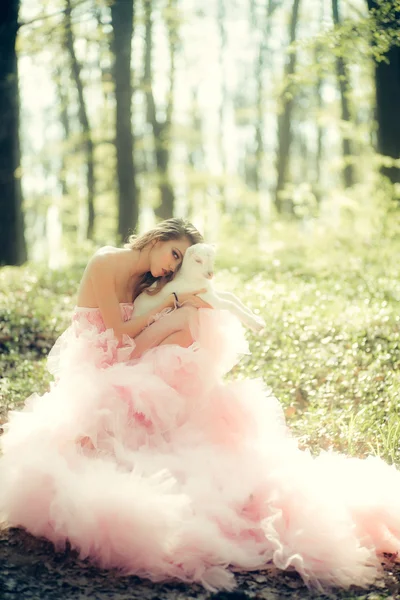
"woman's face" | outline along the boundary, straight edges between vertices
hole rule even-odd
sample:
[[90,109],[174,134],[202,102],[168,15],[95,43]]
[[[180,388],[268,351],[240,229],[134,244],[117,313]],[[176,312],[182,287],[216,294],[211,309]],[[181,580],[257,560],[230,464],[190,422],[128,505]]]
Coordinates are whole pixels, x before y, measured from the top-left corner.
[[184,237],[179,239],[162,242],[158,241],[151,250],[150,255],[150,270],[154,278],[155,277],[160,277],[174,272],[179,267],[183,260],[184,255],[187,249],[191,245],[188,238]]

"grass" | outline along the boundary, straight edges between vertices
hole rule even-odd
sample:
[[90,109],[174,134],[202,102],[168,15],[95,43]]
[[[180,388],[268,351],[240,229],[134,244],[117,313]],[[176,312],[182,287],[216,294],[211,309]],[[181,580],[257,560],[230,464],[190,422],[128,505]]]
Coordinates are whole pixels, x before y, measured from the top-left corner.
[[[249,225],[242,229],[224,226],[224,240],[236,239],[234,245],[221,242],[218,252],[216,285],[233,291],[263,316],[267,324],[262,336],[247,333],[252,354],[241,361],[228,376],[237,378],[261,377],[272,389],[284,406],[288,422],[303,445],[317,451],[321,448],[333,448],[354,455],[378,454],[390,462],[400,464],[400,426],[399,422],[400,378],[400,281],[397,259],[400,247],[396,218],[392,215],[388,225],[378,227],[366,236],[349,232],[336,237],[323,229],[306,236],[294,225],[277,224],[264,233]],[[34,392],[42,393],[48,388],[49,378],[45,366],[46,356],[55,339],[67,325],[84,263],[80,262],[59,271],[50,271],[43,265],[29,264],[20,268],[1,268],[0,273],[0,419],[4,419],[8,409],[21,406],[28,395]],[[262,250],[253,243],[259,239]]]
[[250,334],[252,359],[240,362],[231,375],[237,377],[261,376],[284,405],[288,422],[304,445],[316,451],[321,448],[333,448],[354,455],[378,454],[390,462],[400,463],[400,429],[398,425],[400,392],[400,287],[399,270],[396,258],[400,249],[399,236],[379,234],[365,239],[356,236],[332,237],[323,232],[306,241],[294,230],[275,231],[268,241],[270,251],[254,256],[239,247],[226,258],[222,254],[220,266],[225,268],[220,274],[221,284],[227,285],[262,314],[267,323],[266,332],[260,337]]
[[[376,454],[400,466],[400,283],[398,261],[400,254],[400,215],[392,214],[386,223],[379,222],[367,235],[346,231],[339,236],[321,228],[306,236],[294,225],[278,223],[264,232],[249,224],[240,228],[225,224],[223,237],[218,250],[216,286],[234,292],[263,316],[267,325],[261,336],[247,331],[251,354],[240,361],[227,377],[234,378],[260,377],[270,386],[283,405],[288,423],[303,446],[310,448],[312,452],[330,448],[356,456]],[[20,268],[1,268],[0,273],[0,426],[9,409],[21,407],[26,397],[35,392],[40,394],[48,389],[50,378],[46,370],[46,357],[56,338],[68,324],[84,262],[83,258],[64,270],[50,271],[43,265],[28,264]],[[361,593],[341,592],[337,597],[349,599],[360,598],[371,600],[395,597],[386,589]]]

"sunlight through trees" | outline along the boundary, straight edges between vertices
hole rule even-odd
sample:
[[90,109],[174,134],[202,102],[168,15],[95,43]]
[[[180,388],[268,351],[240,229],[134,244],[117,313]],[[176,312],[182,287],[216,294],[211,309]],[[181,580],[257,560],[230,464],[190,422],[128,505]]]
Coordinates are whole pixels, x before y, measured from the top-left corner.
[[232,219],[240,228],[258,221],[262,230],[281,218],[309,223],[329,214],[332,225],[352,205],[362,207],[366,195],[374,197],[373,187],[362,188],[381,176],[388,179],[387,202],[399,201],[400,167],[399,1],[351,0],[250,0],[238,3],[233,0],[190,1],[174,0],[14,0],[0,9],[0,191],[0,264],[20,264],[29,258],[48,261],[56,231],[65,255],[88,240],[96,245],[122,242],[130,232],[172,215],[190,217],[209,235],[216,238],[220,219]]

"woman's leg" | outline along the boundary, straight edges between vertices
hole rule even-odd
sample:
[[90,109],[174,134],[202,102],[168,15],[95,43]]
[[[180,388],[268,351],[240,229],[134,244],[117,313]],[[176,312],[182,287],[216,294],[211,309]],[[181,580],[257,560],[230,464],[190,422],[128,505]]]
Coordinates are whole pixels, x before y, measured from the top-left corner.
[[193,339],[190,332],[184,329],[180,331],[173,333],[163,340],[159,345],[175,344],[184,347],[189,347],[193,343]]
[[134,338],[136,347],[132,356],[134,358],[141,356],[146,350],[160,345],[169,344],[177,344],[184,347],[188,347],[193,341],[190,330],[189,323],[191,317],[196,308],[189,306],[185,306],[170,313],[162,317],[144,330]]

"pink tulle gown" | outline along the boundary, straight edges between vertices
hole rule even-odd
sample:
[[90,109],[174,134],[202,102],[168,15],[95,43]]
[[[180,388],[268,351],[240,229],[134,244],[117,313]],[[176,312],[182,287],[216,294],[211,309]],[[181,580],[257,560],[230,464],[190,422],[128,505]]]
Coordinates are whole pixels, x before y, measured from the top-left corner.
[[[227,312],[201,309],[192,315],[191,330],[194,342],[188,349],[169,344],[149,350],[139,359],[131,358],[135,343],[127,336],[120,348],[111,330],[106,330],[98,309],[75,308],[71,324],[56,343],[49,356],[49,368],[56,380],[47,394],[30,396],[23,411],[12,413],[1,441],[0,476],[0,517],[12,526],[22,526],[36,536],[45,536],[61,549],[69,539],[71,546],[100,566],[157,580],[176,578],[189,582],[200,582],[209,589],[234,587],[234,570],[262,569],[272,564],[281,569],[296,568],[307,584],[320,587],[357,585],[368,586],[380,575],[380,552],[396,553],[400,547],[400,473],[375,456],[362,460],[325,452],[316,458],[301,450],[286,427],[281,406],[259,380],[224,382],[223,377],[247,347],[240,324]],[[125,321],[132,316],[132,305],[120,305]]]

